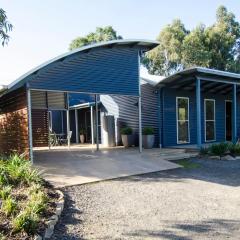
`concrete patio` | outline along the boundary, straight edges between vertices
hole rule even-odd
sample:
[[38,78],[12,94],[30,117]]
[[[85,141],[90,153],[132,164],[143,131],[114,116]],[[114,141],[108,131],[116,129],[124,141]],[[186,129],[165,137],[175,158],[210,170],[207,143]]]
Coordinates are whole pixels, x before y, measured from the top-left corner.
[[47,150],[39,150],[34,152],[34,166],[44,171],[44,177],[54,185],[58,187],[82,184],[127,176],[147,173],[177,168],[181,166],[169,161],[172,160],[181,159],[190,157],[190,153],[186,153],[181,149],[155,149],[145,150],[141,155],[136,148],[123,149],[123,148],[103,150],[99,151],[87,150],[81,150],[78,148],[72,148],[69,150],[62,148],[63,149]]

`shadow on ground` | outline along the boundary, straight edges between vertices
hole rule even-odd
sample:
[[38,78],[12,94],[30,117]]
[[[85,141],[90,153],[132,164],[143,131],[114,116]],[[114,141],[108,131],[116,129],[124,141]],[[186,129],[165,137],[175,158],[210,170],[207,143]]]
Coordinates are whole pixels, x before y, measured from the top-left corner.
[[55,227],[53,237],[52,235],[51,240],[67,239],[68,240],[83,240],[85,239],[81,237],[81,233],[76,233],[75,231],[71,231],[71,230],[74,226],[75,225],[81,225],[82,223],[82,219],[81,221],[80,216],[84,213],[78,209],[75,205],[75,203],[70,197],[67,191],[64,191],[65,199],[65,205],[60,219]]
[[115,179],[114,181],[133,181],[152,182],[150,181],[157,182],[155,181],[162,182],[182,182],[188,179],[192,179],[210,182],[224,185],[236,187],[240,186],[240,160],[230,161],[217,160],[197,159],[190,159],[189,162],[196,163],[200,166],[198,168],[188,169],[183,168],[157,172],[139,175]]
[[[239,229],[239,221],[233,220],[216,219],[212,219],[207,221],[197,222],[193,224],[181,223],[174,223],[172,224],[167,221],[168,226],[166,230],[160,231],[139,230],[126,234],[126,238],[130,238],[132,237],[142,239],[150,239],[148,238],[154,239],[181,240],[188,240],[205,238],[212,239],[217,239],[216,237],[218,234],[221,235],[221,239],[228,239],[234,236],[238,239]],[[213,238],[212,233],[214,236]]]

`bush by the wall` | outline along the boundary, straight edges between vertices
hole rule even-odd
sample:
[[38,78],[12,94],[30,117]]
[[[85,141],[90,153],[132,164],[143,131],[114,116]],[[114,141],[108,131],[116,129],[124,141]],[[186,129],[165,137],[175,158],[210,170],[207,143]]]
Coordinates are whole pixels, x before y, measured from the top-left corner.
[[123,135],[131,135],[133,131],[132,132],[132,128],[128,127],[125,127],[120,129],[120,133]]
[[153,135],[154,133],[154,129],[151,127],[144,127],[142,133],[143,131],[143,135]]
[[216,144],[212,144],[209,149],[211,154],[214,155],[219,156],[221,158],[226,152],[227,154],[228,148],[228,143],[222,142],[223,143]]

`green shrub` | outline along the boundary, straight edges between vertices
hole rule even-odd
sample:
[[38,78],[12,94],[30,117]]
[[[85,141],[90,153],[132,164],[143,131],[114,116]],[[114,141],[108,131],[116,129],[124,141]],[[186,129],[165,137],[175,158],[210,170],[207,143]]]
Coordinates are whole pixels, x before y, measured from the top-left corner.
[[15,155],[12,155],[2,166],[4,174],[5,172],[5,176],[2,180],[2,182],[14,184],[23,183],[28,184],[41,182],[41,179],[40,174],[37,169],[32,169],[31,164],[30,162],[19,156]]
[[200,154],[203,155],[207,155],[209,152],[209,148],[207,147],[201,147],[200,150]]
[[31,193],[29,201],[27,207],[28,208],[34,213],[37,214],[43,213],[47,208],[48,197],[46,195],[43,191],[39,190],[39,191]]
[[228,143],[221,142],[223,143],[216,144],[212,144],[210,147],[210,153],[214,155],[219,156],[221,158],[228,150]]
[[10,195],[12,188],[11,186],[3,186],[0,190],[0,197],[2,200],[6,200],[9,195]]
[[10,196],[9,196],[4,200],[3,200],[1,208],[4,213],[8,216],[9,216],[15,213],[17,209],[17,202]]
[[153,135],[154,133],[154,129],[151,127],[144,127],[143,130],[143,135]]
[[228,149],[231,154],[234,155],[240,155],[240,144],[239,143],[233,144],[235,143],[229,143],[228,145]]
[[28,208],[24,210],[13,219],[13,228],[14,232],[17,232],[24,231],[29,235],[33,235],[36,231],[38,225],[39,219],[37,215]]
[[125,127],[120,129],[120,133],[123,135],[131,135],[133,131],[132,132],[132,128],[128,127]]
[[5,165],[2,163],[0,163],[0,184],[1,186],[9,184],[10,180],[10,178],[7,170]]

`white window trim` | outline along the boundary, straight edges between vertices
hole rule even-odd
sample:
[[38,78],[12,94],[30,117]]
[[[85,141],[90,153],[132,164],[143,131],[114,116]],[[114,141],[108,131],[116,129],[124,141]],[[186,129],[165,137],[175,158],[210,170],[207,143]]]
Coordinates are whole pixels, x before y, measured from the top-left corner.
[[[176,97],[176,122],[177,138],[177,144],[189,144],[190,142],[190,128],[189,113],[189,97]],[[188,119],[184,121],[188,122],[188,141],[182,142],[184,141],[179,141],[178,128],[178,122],[183,120],[178,120],[178,99],[187,99],[188,103]]]
[[226,136],[226,104],[227,102],[231,102],[232,104],[232,100],[225,100],[225,117],[224,121],[225,125],[225,141],[227,141]]
[[[215,113],[216,115],[215,108],[215,99],[204,99],[204,126],[205,142],[212,142],[216,141],[216,118]],[[206,120],[206,101],[212,101],[214,104],[214,120]],[[214,139],[210,140],[206,140],[206,122],[209,121],[213,121],[214,123]]]

